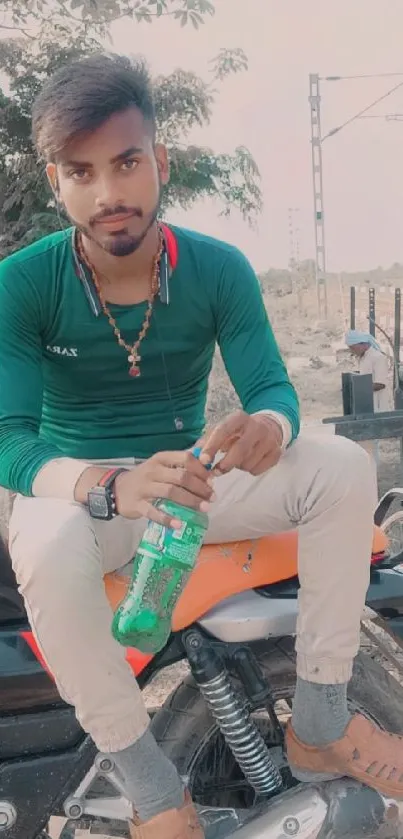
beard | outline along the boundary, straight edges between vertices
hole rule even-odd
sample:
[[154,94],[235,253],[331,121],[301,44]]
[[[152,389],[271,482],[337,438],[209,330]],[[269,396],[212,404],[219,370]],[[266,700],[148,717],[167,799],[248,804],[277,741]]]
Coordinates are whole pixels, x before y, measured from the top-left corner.
[[159,209],[159,203],[152,214],[148,216],[147,222],[141,233],[134,235],[125,230],[109,234],[108,238],[101,243],[92,236],[91,238],[107,252],[113,256],[118,257],[126,257],[134,253],[141,245],[158,217]]
[[[138,218],[145,219],[145,224],[143,229],[137,234],[130,233],[127,228],[122,228],[121,231],[109,233],[107,237],[101,240],[96,236],[97,222],[97,218],[91,219],[87,225],[81,224],[71,216],[69,216],[72,223],[82,235],[109,254],[116,257],[126,257],[134,253],[141,246],[149,231],[153,226],[158,218],[161,202],[161,186],[159,187],[158,199],[153,210],[144,217],[143,211],[139,208],[134,209],[133,212]],[[119,207],[112,211],[108,210],[103,212],[103,216],[112,215],[127,210],[125,207]],[[98,216],[99,220],[102,216]]]

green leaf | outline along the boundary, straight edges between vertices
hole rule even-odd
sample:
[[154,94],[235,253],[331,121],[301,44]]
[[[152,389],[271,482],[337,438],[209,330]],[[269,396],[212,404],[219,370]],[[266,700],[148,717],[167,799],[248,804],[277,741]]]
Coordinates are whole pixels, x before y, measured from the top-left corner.
[[204,15],[208,14],[212,16],[215,14],[215,8],[213,4],[210,0],[198,0],[198,4],[197,2],[198,9],[202,15]]
[[135,17],[138,22],[141,22],[152,23],[152,17],[151,13],[146,10],[140,10],[136,12],[135,13]]
[[203,21],[202,17],[199,13],[195,12],[190,12],[189,15],[190,20],[194,28],[197,30],[202,23]]
[[248,59],[242,48],[228,49],[222,48],[214,59],[210,62],[213,66],[213,70],[212,70],[214,78],[221,81],[228,75],[232,73],[245,72],[248,68]]

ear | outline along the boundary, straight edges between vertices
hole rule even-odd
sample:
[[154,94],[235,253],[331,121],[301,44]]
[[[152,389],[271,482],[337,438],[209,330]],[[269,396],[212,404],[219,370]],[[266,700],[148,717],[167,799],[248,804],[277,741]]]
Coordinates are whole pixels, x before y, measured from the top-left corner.
[[59,188],[57,174],[57,169],[56,164],[52,163],[48,163],[46,167],[46,172],[49,183],[52,190],[57,200],[59,196]]
[[170,174],[169,167],[169,163],[167,150],[164,144],[158,143],[155,146],[154,151],[157,163],[158,173],[159,171],[160,180],[162,185],[166,185],[168,183]]

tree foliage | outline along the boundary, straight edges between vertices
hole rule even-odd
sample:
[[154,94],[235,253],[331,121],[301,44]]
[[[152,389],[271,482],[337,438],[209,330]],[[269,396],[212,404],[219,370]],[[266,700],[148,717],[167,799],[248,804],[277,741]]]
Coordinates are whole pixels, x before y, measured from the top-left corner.
[[[33,99],[48,76],[65,63],[100,49],[111,21],[124,16],[146,23],[164,15],[171,15],[182,25],[189,23],[198,26],[215,11],[210,0],[69,0],[0,0],[0,29],[16,28],[17,36],[0,41],[0,64],[6,70],[8,92],[0,91],[0,256],[5,254],[67,223],[58,213],[31,141],[30,115]],[[172,167],[171,180],[163,195],[164,208],[178,206],[188,209],[199,199],[208,198],[218,199],[222,213],[227,215],[233,210],[239,211],[246,220],[252,221],[261,207],[259,174],[255,163],[247,148],[237,148],[233,154],[218,154],[207,148],[188,144],[192,129],[208,125],[214,100],[214,85],[223,81],[228,74],[247,70],[246,55],[239,49],[222,49],[211,63],[211,73],[208,81],[179,69],[167,76],[155,78],[155,97],[159,137],[168,145]]]
[[151,23],[156,17],[171,16],[183,26],[190,23],[197,29],[203,22],[204,17],[214,14],[214,6],[210,0],[66,0],[6,0],[0,1],[0,12],[3,16],[3,28],[10,30],[19,30],[26,33],[38,26],[51,16],[53,26],[71,31],[73,27],[77,34],[93,32],[103,36],[108,33],[108,27],[117,20],[124,18],[134,19],[134,21]]

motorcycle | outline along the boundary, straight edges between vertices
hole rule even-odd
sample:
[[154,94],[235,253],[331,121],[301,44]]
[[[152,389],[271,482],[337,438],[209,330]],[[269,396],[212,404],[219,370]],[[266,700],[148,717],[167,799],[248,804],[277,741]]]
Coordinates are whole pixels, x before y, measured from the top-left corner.
[[[298,598],[297,532],[288,532],[253,541],[205,546],[173,614],[172,633],[164,649],[152,657],[130,648],[126,656],[142,690],[163,670],[181,661],[188,663],[188,673],[161,707],[152,712],[151,726],[158,743],[185,779],[209,836],[217,838],[236,834],[237,839],[258,839],[334,837],[396,836],[401,806],[358,784],[345,780],[314,786],[297,783],[290,772],[284,749],[284,727],[291,710],[296,678],[294,647]],[[62,701],[31,631],[11,567],[8,550],[0,545],[0,839],[50,839],[50,822],[53,815],[65,818],[60,839],[73,839],[86,830],[90,835],[127,836],[127,820],[131,814],[116,767],[108,755],[98,753],[90,737],[82,730],[71,707]],[[385,529],[391,507],[397,503],[403,510],[403,491],[396,488],[382,498],[376,511],[369,587],[364,618],[374,617],[398,643],[403,643],[403,554],[389,555]],[[403,735],[403,687],[374,657],[361,650],[356,660],[348,697],[352,709],[365,713],[385,729]],[[105,578],[105,591],[113,608],[123,599],[129,581],[116,572]]]

